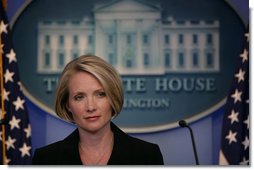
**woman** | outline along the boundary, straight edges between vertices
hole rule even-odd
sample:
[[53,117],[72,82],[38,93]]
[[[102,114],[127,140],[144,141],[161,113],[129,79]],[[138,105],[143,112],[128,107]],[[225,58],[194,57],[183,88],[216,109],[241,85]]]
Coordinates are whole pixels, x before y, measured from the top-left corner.
[[84,55],[70,62],[63,71],[57,87],[55,105],[56,114],[61,118],[77,125],[77,129],[63,140],[38,149],[34,152],[33,163],[35,165],[121,165],[163,165],[163,158],[158,145],[146,142],[136,138],[129,136],[122,131],[110,121],[120,113],[124,101],[122,82],[116,70],[109,64],[97,56],[88,55]]

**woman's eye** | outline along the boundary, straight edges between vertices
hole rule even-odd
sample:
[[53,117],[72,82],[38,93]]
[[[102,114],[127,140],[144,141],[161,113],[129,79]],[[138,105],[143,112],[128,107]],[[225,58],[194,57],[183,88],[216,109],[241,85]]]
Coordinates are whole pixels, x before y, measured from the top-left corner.
[[98,91],[97,96],[101,97],[105,97],[106,95],[106,93],[104,92],[99,92]]
[[75,96],[74,99],[78,101],[82,100],[84,97],[85,96],[77,95],[79,96]]

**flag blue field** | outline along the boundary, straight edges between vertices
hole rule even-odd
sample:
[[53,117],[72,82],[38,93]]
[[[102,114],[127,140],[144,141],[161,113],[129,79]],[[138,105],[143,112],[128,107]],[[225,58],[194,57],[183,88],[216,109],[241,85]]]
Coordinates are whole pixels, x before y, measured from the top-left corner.
[[219,165],[250,165],[249,158],[249,148],[250,144],[249,131],[250,124],[249,107],[249,37],[249,33],[246,33],[244,39],[245,40],[242,52],[239,56],[238,63],[232,84],[227,100],[225,107],[225,114],[223,120],[222,135],[220,155]]
[[1,100],[0,107],[1,117],[0,152],[0,160],[1,164],[16,165],[20,165],[31,164],[32,151],[31,144],[31,126],[29,122],[29,119],[21,84],[19,77],[18,70],[17,60],[14,48],[13,50],[11,35],[7,18],[3,5],[1,0],[0,13],[1,11],[0,20],[0,43],[1,71],[0,69],[1,77]]

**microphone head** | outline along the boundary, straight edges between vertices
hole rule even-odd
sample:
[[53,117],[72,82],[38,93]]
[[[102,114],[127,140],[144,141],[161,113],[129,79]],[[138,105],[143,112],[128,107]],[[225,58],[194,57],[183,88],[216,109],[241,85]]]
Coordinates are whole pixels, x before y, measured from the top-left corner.
[[186,121],[185,120],[181,120],[178,122],[180,127],[188,127],[188,125]]

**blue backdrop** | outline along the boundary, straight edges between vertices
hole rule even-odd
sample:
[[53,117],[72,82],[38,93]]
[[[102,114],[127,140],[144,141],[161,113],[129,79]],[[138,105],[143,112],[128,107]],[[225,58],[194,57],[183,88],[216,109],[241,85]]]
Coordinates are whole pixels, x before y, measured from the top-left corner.
[[[195,165],[195,162],[192,145],[188,130],[180,128],[176,128],[168,130],[154,133],[134,134],[130,134],[130,135],[152,142],[159,144],[160,147],[163,154],[164,160],[166,165]],[[200,164],[203,165],[214,165],[218,164],[218,158],[220,146],[222,119],[224,112],[223,107],[222,107],[205,117],[189,125],[193,128]],[[37,148],[56,141],[62,139],[70,133],[76,127],[59,119],[42,110],[28,99],[27,100],[27,104],[29,112],[31,125],[32,125],[32,144],[33,150]],[[246,5],[247,0],[228,0],[229,2],[236,11],[246,25],[247,25],[249,18],[249,10]],[[10,21],[12,20],[16,13],[25,2],[25,0],[8,0],[8,16]],[[232,77],[234,75],[228,75]]]

